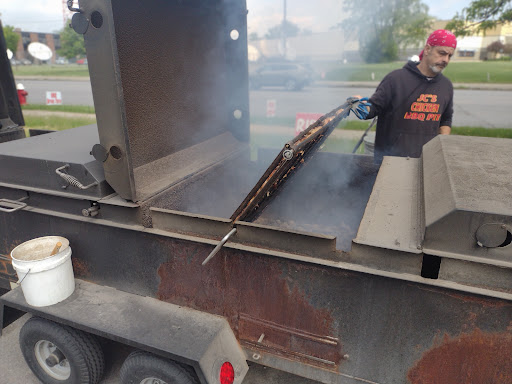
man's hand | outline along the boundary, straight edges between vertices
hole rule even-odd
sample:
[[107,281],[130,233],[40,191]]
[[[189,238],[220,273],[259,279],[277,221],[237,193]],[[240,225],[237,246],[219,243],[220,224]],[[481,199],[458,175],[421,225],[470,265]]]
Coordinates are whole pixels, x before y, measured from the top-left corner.
[[451,132],[451,127],[449,126],[440,126],[439,130],[439,134],[445,135],[449,135]]
[[370,111],[370,109],[371,103],[368,102],[368,98],[362,98],[362,97],[358,95],[347,98],[347,102],[351,104],[350,110],[351,108],[351,110],[359,119],[364,120],[366,119]]

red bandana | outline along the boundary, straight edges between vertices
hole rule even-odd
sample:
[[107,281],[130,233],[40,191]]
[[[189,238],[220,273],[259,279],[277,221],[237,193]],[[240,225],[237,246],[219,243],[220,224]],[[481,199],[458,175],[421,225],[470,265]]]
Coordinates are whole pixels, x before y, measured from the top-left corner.
[[[431,34],[427,40],[426,44],[433,46],[443,46],[456,48],[457,44],[456,36],[451,32],[447,30],[440,29],[435,31]],[[421,61],[423,55],[423,49],[419,56]]]

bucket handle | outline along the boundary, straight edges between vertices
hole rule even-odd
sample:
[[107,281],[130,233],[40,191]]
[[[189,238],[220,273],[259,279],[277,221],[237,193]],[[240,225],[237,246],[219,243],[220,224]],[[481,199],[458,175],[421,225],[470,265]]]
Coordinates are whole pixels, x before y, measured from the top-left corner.
[[[0,210],[1,212],[10,213],[20,210],[26,207],[27,205],[28,204],[22,202],[27,199],[29,198],[27,196],[18,200],[2,199],[0,199]],[[9,208],[4,208],[7,207]]]
[[31,269],[31,267],[25,274],[23,278],[17,282],[15,283],[20,285],[21,285],[21,284],[28,275],[30,273]]

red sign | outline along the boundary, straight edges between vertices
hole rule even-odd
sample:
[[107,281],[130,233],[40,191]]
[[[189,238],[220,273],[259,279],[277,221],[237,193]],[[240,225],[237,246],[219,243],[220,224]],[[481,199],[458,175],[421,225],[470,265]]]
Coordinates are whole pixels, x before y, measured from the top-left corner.
[[296,136],[300,133],[306,129],[312,124],[318,120],[318,119],[324,115],[317,113],[297,113],[296,115],[295,130],[295,136]]
[[266,117],[275,117],[276,113],[277,103],[275,99],[268,99],[267,102]]
[[59,91],[47,91],[46,94],[46,105],[62,105],[62,99],[61,92]]

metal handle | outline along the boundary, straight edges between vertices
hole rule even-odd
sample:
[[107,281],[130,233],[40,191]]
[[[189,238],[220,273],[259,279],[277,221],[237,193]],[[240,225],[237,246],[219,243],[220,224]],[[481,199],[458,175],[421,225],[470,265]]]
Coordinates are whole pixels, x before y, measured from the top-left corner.
[[19,278],[18,281],[17,280],[16,284],[21,284],[28,275],[30,273],[31,269],[30,267],[21,280]]
[[[15,201],[17,200],[4,199],[0,199],[0,210],[1,212],[10,213],[20,210],[26,207],[27,205],[28,204],[21,202],[29,197],[25,197]],[[1,207],[2,202],[7,204],[12,206],[9,208],[5,208]]]
[[72,0],[68,0],[67,2],[67,6],[70,11],[73,12],[81,12],[83,11],[79,8],[75,8],[73,7],[74,3],[74,1]]
[[207,263],[219,252],[223,245],[227,242],[229,238],[237,232],[237,228],[233,228],[219,243],[209,255],[203,262],[202,264],[203,266]]
[[69,163],[65,165],[56,169],[55,171],[57,174],[71,185],[77,188],[84,190],[88,189],[94,186],[98,185],[98,182],[94,182],[86,186],[85,186],[76,178],[66,173],[65,173],[61,171],[70,167]]
[[352,152],[353,154],[357,151],[359,147],[362,143],[364,139],[367,135],[370,129],[374,126],[377,121],[378,117],[376,116],[372,121],[371,123],[366,129],[362,136],[359,140]]

